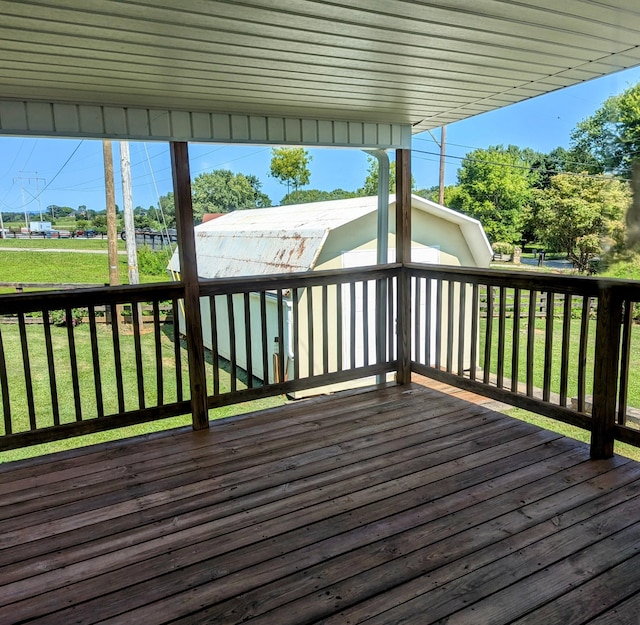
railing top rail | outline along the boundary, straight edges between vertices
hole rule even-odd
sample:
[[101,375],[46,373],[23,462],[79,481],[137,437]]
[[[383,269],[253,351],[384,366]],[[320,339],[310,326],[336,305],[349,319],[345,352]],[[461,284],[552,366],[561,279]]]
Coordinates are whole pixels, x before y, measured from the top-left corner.
[[343,269],[291,273],[229,278],[201,279],[199,283],[201,295],[213,295],[282,289],[301,288],[334,284],[340,284],[363,280],[372,280],[391,277],[397,274],[402,265],[396,264]]
[[528,290],[550,291],[588,296],[597,296],[602,289],[611,289],[615,291],[622,297],[634,300],[640,300],[640,281],[630,281],[622,279],[598,278],[587,276],[563,276],[552,274],[544,274],[528,271],[510,271],[453,266],[447,266],[420,264],[413,263],[406,266],[412,276],[427,276],[449,280],[514,288],[520,288]]
[[0,313],[5,314],[14,314],[49,309],[53,310],[63,308],[85,307],[91,305],[116,304],[178,298],[182,297],[184,288],[181,282],[166,282],[153,284],[112,286],[66,290],[47,291],[32,293],[21,293],[0,295]]

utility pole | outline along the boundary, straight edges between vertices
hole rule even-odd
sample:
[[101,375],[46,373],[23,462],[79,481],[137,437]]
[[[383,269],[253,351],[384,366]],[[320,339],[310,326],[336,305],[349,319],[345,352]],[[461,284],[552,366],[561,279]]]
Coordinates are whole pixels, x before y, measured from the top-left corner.
[[446,138],[446,124],[441,129],[440,156],[439,183],[439,204],[444,205],[445,169],[445,160]]
[[115,192],[113,163],[112,144],[110,140],[103,140],[103,152],[105,183],[108,250],[109,276],[109,285],[114,286],[119,284],[118,265],[117,228],[117,221],[115,203]]
[[128,262],[128,275],[130,284],[139,284],[139,276],[137,260],[136,240],[133,210],[129,146],[128,141],[120,141],[120,148],[121,172],[123,192],[123,204],[127,254]]

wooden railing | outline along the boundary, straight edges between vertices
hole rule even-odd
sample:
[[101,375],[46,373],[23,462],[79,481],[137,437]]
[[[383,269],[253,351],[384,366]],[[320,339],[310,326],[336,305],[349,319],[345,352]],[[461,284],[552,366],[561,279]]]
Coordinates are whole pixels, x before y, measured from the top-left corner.
[[[0,391],[3,413],[0,449],[7,449],[179,415],[189,412],[188,373],[183,363],[184,348],[170,324],[163,323],[162,307],[171,306],[173,316],[177,317],[184,291],[180,283],[88,289],[70,291],[6,295],[0,297],[0,310],[4,324],[0,322]],[[153,320],[148,331],[142,327],[144,314]],[[106,320],[123,319],[128,323],[100,323]]]
[[[332,390],[355,380],[374,381],[400,370],[401,351],[413,371],[592,431],[593,457],[610,455],[615,439],[640,446],[640,406],[634,406],[629,389],[638,387],[631,362],[637,350],[634,309],[640,308],[640,285],[586,278],[420,265],[389,265],[382,267],[205,281],[199,283],[200,309],[198,332],[184,341],[184,285],[179,283],[0,296],[0,313],[13,323],[0,326],[0,392],[3,414],[0,450],[190,413],[194,359],[187,359],[187,350],[204,345],[202,399],[209,409],[268,396],[303,393],[309,389]],[[403,329],[400,301],[410,304],[410,319]],[[101,314],[127,323],[100,323]],[[154,322],[143,324],[143,314]],[[171,315],[160,314],[169,305]]]
[[[191,411],[187,343],[179,337],[185,333],[183,301],[184,289],[180,282],[149,286],[106,288],[0,296],[0,392],[3,410],[1,450],[189,413]],[[397,266],[385,268],[311,273],[201,282],[202,340],[207,348],[205,356],[208,408],[269,396],[296,392],[389,373],[395,370],[394,292]],[[379,322],[381,314],[386,319],[383,332]]]
[[591,431],[593,456],[609,456],[614,438],[640,446],[640,433],[628,401],[634,302],[640,301],[640,286],[621,281],[470,269],[409,265],[413,297],[412,338],[412,369],[417,372]]
[[[212,377],[209,381],[208,406],[212,407],[275,394],[292,394],[309,389],[334,388],[337,384],[392,372],[396,369],[395,313],[396,265],[383,268],[332,271],[262,277],[257,285],[255,278],[202,281],[200,286],[203,334],[203,341],[213,360]],[[229,370],[225,386],[221,377],[225,367]]]

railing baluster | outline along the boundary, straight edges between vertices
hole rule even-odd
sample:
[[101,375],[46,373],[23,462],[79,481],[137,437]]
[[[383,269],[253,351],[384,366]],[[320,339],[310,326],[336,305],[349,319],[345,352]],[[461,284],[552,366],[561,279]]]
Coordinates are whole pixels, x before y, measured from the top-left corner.
[[156,401],[157,405],[164,405],[164,386],[163,373],[162,352],[161,337],[160,320],[159,303],[157,299],[152,302],[154,333],[154,339],[156,366]]
[[300,324],[299,305],[300,291],[297,287],[292,290],[292,304],[293,326],[293,348],[294,352],[293,371],[293,376],[296,381],[300,378],[300,343],[299,328]]
[[396,347],[396,331],[395,331],[397,320],[396,321],[397,310],[396,306],[397,296],[397,281],[395,278],[390,280],[387,291],[388,305],[387,322],[388,320],[388,360],[392,361],[396,359],[397,352]]
[[624,301],[624,311],[622,325],[622,341],[620,367],[619,389],[618,402],[618,415],[617,420],[618,424],[624,425],[626,421],[629,381],[630,352],[631,348],[631,334],[633,319],[633,303],[628,299]]
[[571,320],[572,298],[571,294],[564,294],[563,322],[562,333],[562,343],[560,381],[560,406],[566,406],[567,402],[568,375],[569,363],[570,333]]
[[23,368],[25,379],[25,386],[27,397],[27,404],[29,417],[30,429],[35,430],[37,427],[34,400],[30,361],[24,313],[19,313],[18,316],[21,347],[23,363]]
[[387,285],[386,281],[382,279],[378,279],[375,283],[375,331],[374,335],[375,339],[375,364],[380,364],[386,361],[385,351],[386,339],[386,317],[387,313],[386,306],[386,293]]
[[125,412],[124,388],[123,383],[122,366],[120,344],[120,336],[119,329],[120,323],[119,314],[119,307],[114,304],[110,305],[112,324],[111,322],[112,332],[112,338],[116,383],[118,406],[118,412]]
[[237,389],[237,364],[236,341],[235,320],[233,294],[229,293],[226,296],[229,335],[230,357],[230,386],[231,392],[235,392]]
[[8,435],[13,433],[11,405],[10,399],[8,379],[4,345],[1,330],[0,332],[0,389],[2,393],[3,407],[4,433]]
[[336,325],[337,329],[336,340],[336,363],[337,371],[339,372],[343,370],[343,327],[344,322],[343,315],[343,307],[342,292],[343,284],[341,283],[336,285]]
[[287,348],[284,343],[284,303],[283,299],[284,297],[282,289],[278,289],[277,293],[278,313],[278,330],[280,357],[278,360],[279,372],[278,374],[280,383],[286,381],[285,360]]
[[183,400],[182,360],[181,351],[181,345],[179,327],[179,301],[174,299],[172,302],[173,339],[174,345],[175,375],[176,381],[176,394],[178,402]]
[[431,342],[432,326],[433,321],[432,318],[432,282],[431,278],[427,278],[425,282],[425,342],[425,364],[428,366],[432,366],[431,352],[432,346]]
[[[96,406],[96,410],[98,418],[104,417],[104,412],[102,387],[100,361],[96,322],[95,307],[91,304],[88,308],[89,325],[92,354],[94,383]],[[47,345],[47,350],[49,350],[51,339],[48,316],[46,312],[43,314],[45,321],[45,334]],[[55,385],[55,372],[53,358],[52,356],[49,362],[49,373],[52,384],[52,393],[54,393]],[[54,412],[54,423],[59,424],[59,415],[56,423],[57,399],[55,401],[56,409]]]
[[[269,341],[267,323],[266,291],[262,290],[260,293],[260,312],[261,334],[261,347],[263,376],[263,384],[267,384],[270,382],[269,377],[269,357],[268,353],[269,345]],[[294,315],[297,314],[297,296],[294,296]]]
[[137,379],[138,405],[141,410],[145,408],[145,393],[144,374],[142,354],[140,330],[140,318],[141,304],[137,302],[132,302],[131,307],[133,326],[135,359],[136,363]]
[[545,333],[544,360],[543,383],[543,401],[548,402],[550,399],[551,373],[553,357],[553,336],[554,314],[555,305],[554,292],[548,290],[546,300]]
[[454,316],[454,298],[456,282],[449,280],[446,285],[447,287],[447,334],[446,357],[446,371],[451,374],[452,371],[453,360]]
[[592,299],[589,297],[583,297],[582,302],[582,311],[580,332],[579,345],[578,368],[577,411],[584,413],[586,410],[586,378],[587,350],[589,330],[589,321]]
[[466,332],[466,314],[467,310],[466,301],[466,293],[468,284],[464,282],[460,282],[458,328],[458,375],[462,377],[464,373],[465,336]]
[[212,379],[213,377],[213,392],[214,396],[218,396],[220,393],[220,366],[219,355],[218,332],[218,317],[216,299],[216,295],[210,295],[209,300],[211,336]]
[[327,374],[329,371],[329,338],[328,315],[328,289],[327,285],[322,285],[322,348],[323,370],[323,374]]
[[76,421],[82,421],[82,413],[79,380],[79,376],[75,343],[74,327],[72,311],[69,307],[65,311],[68,342],[71,370],[73,393],[76,418]]
[[252,359],[251,336],[251,324],[250,301],[250,294],[246,291],[243,295],[244,301],[244,314],[245,336],[245,351],[246,361],[247,383],[247,388],[253,388],[253,366]]
[[[269,344],[270,346],[269,337],[269,332],[267,328],[267,295],[265,291],[260,291],[260,322],[262,325],[262,366],[265,372],[265,382],[269,384]],[[273,369],[273,379],[275,380],[278,373],[275,367]]]
[[314,376],[314,354],[315,350],[314,335],[314,325],[313,302],[313,287],[309,287],[307,290],[307,337],[308,359],[307,363],[309,376]]
[[442,278],[437,280],[436,295],[436,314],[435,345],[435,366],[438,370],[441,368],[442,336],[442,298],[443,282]]
[[521,292],[520,288],[515,288],[514,293],[513,313],[512,346],[511,373],[511,392],[518,393],[519,373],[520,329],[520,320]]
[[504,371],[505,349],[506,321],[506,291],[504,286],[499,287],[499,300],[498,337],[497,370],[497,387],[501,389],[504,387]]
[[493,286],[488,283],[486,294],[487,294],[486,317],[486,326],[484,352],[483,373],[483,384],[489,384],[490,380],[490,373],[491,357],[493,333],[493,321],[494,299]]
[[421,307],[422,278],[416,276],[412,276],[411,281],[411,285],[414,296],[412,311],[414,323],[413,359],[419,362],[424,362],[421,357],[422,356],[421,343],[421,324],[422,322]]
[[349,338],[350,348],[350,368],[354,369],[356,365],[356,313],[355,309],[356,305],[356,287],[355,282],[349,282],[350,300],[349,308],[350,312],[350,334]]
[[368,281],[363,279],[362,286],[362,294],[363,304],[362,315],[363,361],[363,366],[369,365],[369,334],[368,330],[369,322],[368,289]]
[[478,358],[479,332],[479,319],[480,315],[479,296],[479,285],[475,282],[472,287],[472,309],[471,332],[470,370],[470,379],[474,381],[476,380],[476,374]]
[[[48,310],[42,310],[43,320],[45,343],[45,347],[47,355],[47,361],[49,376],[49,383],[51,395],[51,399],[53,422],[54,425],[60,425],[60,416],[54,354],[51,333],[51,325]],[[102,407],[102,398],[101,394],[98,402],[98,397],[96,397],[99,416],[103,416]],[[97,360],[97,347],[93,350],[94,374]],[[98,377],[96,377],[96,384],[99,384],[99,363],[98,365]],[[94,316],[94,328],[93,332],[95,333],[95,313]],[[94,341],[92,333],[92,349]],[[94,308],[90,307],[90,314]]]
[[534,369],[533,365],[534,359],[535,329],[536,309],[536,304],[537,298],[535,290],[531,290],[529,296],[528,322],[527,333],[527,347],[526,370],[526,395],[529,397],[533,397],[533,377]]

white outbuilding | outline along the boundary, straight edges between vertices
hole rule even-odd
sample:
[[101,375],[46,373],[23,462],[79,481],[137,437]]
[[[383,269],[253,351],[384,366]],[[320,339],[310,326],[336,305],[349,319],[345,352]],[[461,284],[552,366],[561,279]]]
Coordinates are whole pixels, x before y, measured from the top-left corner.
[[[374,196],[304,204],[236,211],[222,215],[195,227],[198,273],[201,278],[224,278],[359,267],[376,264],[378,198]],[[412,262],[473,267],[488,267],[492,258],[491,246],[479,221],[426,199],[412,195]],[[304,345],[300,345],[294,354],[290,326],[287,322],[282,339],[286,360],[285,373],[293,370],[293,358],[300,358],[301,373],[309,360]],[[388,262],[395,262],[395,197],[391,194],[389,203],[390,223],[388,245]],[[253,374],[260,379],[274,380],[273,364],[270,359],[268,373],[262,370],[260,354],[256,353],[253,359]],[[211,348],[210,312],[207,301],[202,299],[203,331],[205,346]],[[267,327],[277,335],[277,306],[274,298],[267,306]],[[177,251],[171,259],[169,269],[179,276],[179,261]],[[218,342],[218,352],[224,357],[229,358],[229,345]],[[227,318],[227,309],[216,310],[221,320]],[[237,327],[243,325],[243,315],[238,314]],[[236,363],[241,368],[243,364],[241,356]],[[259,306],[258,296],[251,305]],[[286,302],[289,312],[292,302]],[[356,363],[362,355],[356,353]]]

